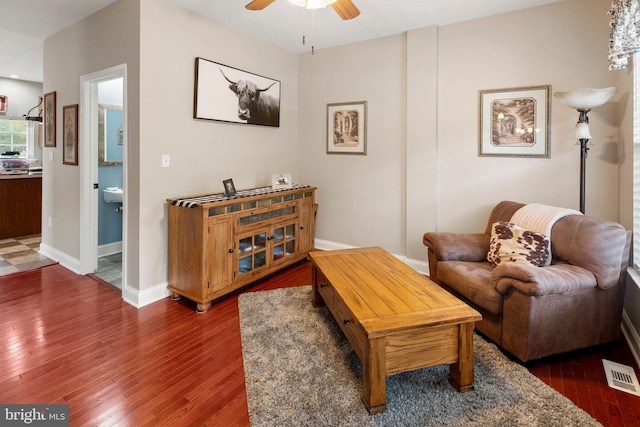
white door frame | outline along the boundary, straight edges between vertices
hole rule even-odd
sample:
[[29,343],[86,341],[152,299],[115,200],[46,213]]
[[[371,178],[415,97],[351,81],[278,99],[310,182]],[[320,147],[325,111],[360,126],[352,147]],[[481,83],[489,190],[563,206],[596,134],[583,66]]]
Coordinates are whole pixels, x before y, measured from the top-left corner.
[[125,63],[101,71],[81,76],[80,132],[81,137],[80,158],[80,174],[81,180],[80,193],[80,274],[94,273],[97,269],[98,249],[98,199],[100,192],[94,188],[94,183],[98,183],[98,83],[119,78],[123,78],[123,178],[124,198],[123,203],[122,288],[123,292],[126,285],[127,224],[128,212],[127,208],[128,190],[128,174],[127,149],[128,145],[127,104],[127,68]]

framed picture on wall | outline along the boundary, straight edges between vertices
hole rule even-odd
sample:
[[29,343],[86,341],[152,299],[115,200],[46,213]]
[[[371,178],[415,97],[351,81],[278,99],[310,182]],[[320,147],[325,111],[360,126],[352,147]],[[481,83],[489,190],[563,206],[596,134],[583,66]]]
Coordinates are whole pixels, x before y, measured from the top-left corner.
[[551,89],[551,85],[479,91],[479,156],[516,157],[527,157],[550,158],[550,113],[549,94]]
[[367,135],[367,101],[360,101],[358,102],[352,102],[327,104],[327,145],[326,150],[327,154],[353,154],[366,155]]
[[44,94],[44,116],[43,120],[44,128],[44,147],[56,147],[56,91]]
[[8,110],[8,97],[6,96],[0,95],[0,113],[6,113]]
[[70,165],[78,165],[78,104],[68,105],[63,107],[63,164]]
[[195,61],[195,75],[194,108],[193,118],[245,124],[250,124],[279,127],[280,111],[280,81],[231,67],[198,57]]

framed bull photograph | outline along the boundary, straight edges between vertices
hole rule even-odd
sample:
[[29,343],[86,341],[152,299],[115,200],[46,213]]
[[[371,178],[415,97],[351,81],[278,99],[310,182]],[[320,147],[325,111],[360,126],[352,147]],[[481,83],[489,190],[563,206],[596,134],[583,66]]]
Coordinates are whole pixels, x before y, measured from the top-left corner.
[[551,85],[479,91],[479,156],[518,157],[550,158],[550,110],[549,97]]
[[280,95],[281,85],[279,81],[214,62],[197,56],[195,61],[194,118],[226,122],[279,127],[280,115]]

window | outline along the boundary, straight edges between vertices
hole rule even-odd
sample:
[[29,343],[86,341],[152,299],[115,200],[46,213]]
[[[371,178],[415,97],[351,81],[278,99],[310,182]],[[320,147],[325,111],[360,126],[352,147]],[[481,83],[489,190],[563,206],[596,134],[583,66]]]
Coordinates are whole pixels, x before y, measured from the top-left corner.
[[9,151],[14,151],[26,156],[28,153],[28,122],[23,120],[18,120],[0,119],[0,154]]

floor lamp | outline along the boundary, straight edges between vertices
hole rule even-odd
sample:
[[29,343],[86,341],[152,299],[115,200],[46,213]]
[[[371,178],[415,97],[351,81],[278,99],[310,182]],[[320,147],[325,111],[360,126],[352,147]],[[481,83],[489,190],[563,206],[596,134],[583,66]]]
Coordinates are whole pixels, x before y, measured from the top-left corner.
[[581,147],[580,182],[580,211],[585,214],[585,191],[586,161],[589,148],[588,143],[591,138],[589,127],[589,122],[587,114],[591,109],[603,105],[612,98],[616,91],[615,86],[601,89],[584,88],[566,92],[555,92],[554,96],[564,105],[577,110],[579,113],[579,118],[575,128],[575,136],[579,142]]

